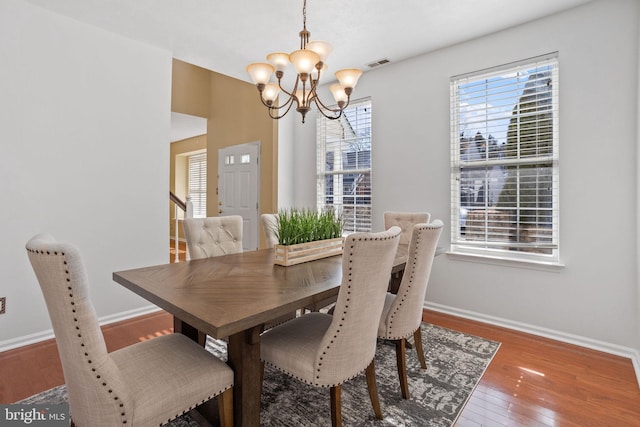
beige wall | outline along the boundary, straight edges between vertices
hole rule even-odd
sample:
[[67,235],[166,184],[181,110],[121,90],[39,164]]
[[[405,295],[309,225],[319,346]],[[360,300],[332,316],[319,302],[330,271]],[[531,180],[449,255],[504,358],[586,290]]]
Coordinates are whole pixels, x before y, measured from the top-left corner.
[[173,58],[172,71],[172,82],[171,111],[207,118],[209,114],[210,82],[210,71],[206,69],[174,59]]
[[[276,212],[278,208],[277,199],[277,150],[278,130],[277,121],[270,118],[265,108],[260,101],[258,93],[254,85],[174,59],[173,64],[172,98],[172,111],[204,117],[208,119],[206,144],[207,148],[207,173],[208,179],[207,202],[207,216],[216,216],[218,204],[217,188],[218,184],[218,149],[230,146],[259,141],[261,146],[260,181],[260,213]],[[172,151],[172,172],[175,171],[175,156]],[[265,244],[261,235],[261,248]]]

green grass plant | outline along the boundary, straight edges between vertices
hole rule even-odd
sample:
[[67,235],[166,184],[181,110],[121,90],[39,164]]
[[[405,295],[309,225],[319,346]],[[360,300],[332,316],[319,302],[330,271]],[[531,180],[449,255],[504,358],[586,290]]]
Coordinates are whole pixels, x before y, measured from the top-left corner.
[[291,245],[341,237],[342,237],[343,221],[340,215],[336,214],[333,210],[319,212],[309,209],[304,209],[293,208],[289,209],[281,209],[278,215],[277,232],[279,244],[284,245]]

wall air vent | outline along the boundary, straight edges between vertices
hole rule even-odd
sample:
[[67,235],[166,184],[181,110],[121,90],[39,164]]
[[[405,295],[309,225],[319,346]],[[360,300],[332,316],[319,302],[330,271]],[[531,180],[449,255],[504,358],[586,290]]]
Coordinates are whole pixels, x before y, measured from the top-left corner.
[[367,64],[368,67],[372,68],[389,63],[390,61],[389,59],[385,58]]

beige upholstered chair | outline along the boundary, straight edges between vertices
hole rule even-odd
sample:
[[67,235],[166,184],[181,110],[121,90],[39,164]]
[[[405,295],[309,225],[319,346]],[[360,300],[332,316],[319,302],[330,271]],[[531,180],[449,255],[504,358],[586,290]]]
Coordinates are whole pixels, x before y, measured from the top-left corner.
[[387,231],[379,233],[355,233],[348,236],[345,241],[342,259],[342,281],[333,316],[315,312],[304,315],[264,333],[261,338],[261,359],[289,375],[315,387],[330,387],[332,426],[341,426],[341,384],[365,370],[370,397],[377,419],[382,418],[375,381],[375,370],[373,360],[375,355],[377,326],[383,308],[389,275],[396,253],[400,229],[394,227]]
[[70,244],[58,243],[50,235],[42,234],[32,238],[26,245],[29,258],[43,293],[53,327],[67,387],[72,419],[77,426],[159,426],[218,395],[222,426],[233,426],[232,391],[234,373],[226,364],[181,334],[165,335],[108,353],[95,311],[88,294],[88,279],[78,250]]
[[425,212],[394,212],[390,211],[383,214],[384,220],[384,228],[388,229],[393,226],[397,226],[401,228],[402,231],[399,244],[402,245],[408,245],[412,233],[413,225],[420,223],[429,223],[430,219],[430,214]]
[[278,236],[277,232],[278,228],[278,214],[261,214],[261,220],[266,244],[267,248],[273,248],[278,242]]
[[190,258],[194,260],[217,256],[242,252],[243,248],[242,244],[243,238],[243,221],[241,216],[237,215],[201,218],[186,218],[183,222],[184,231]]
[[398,371],[403,399],[409,399],[409,393],[407,380],[405,351],[406,345],[406,338],[413,335],[416,349],[422,368],[426,370],[426,365],[422,343],[420,326],[422,321],[423,306],[428,282],[437,244],[444,224],[439,219],[430,224],[417,224],[413,226],[409,247],[408,259],[402,280],[397,295],[387,292],[383,311],[379,322],[378,333],[378,338],[395,341],[396,348]]

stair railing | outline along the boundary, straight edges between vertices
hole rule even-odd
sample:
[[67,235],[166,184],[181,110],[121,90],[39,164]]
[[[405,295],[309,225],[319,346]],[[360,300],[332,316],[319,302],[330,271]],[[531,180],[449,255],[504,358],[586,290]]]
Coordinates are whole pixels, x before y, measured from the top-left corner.
[[[174,228],[175,234],[174,238],[175,250],[175,262],[179,262],[179,220],[178,215],[180,209],[184,212],[184,218],[193,218],[193,205],[191,201],[190,202],[191,197],[186,195],[186,202],[182,200],[171,191],[170,192],[170,199],[174,204],[174,218],[175,224]],[[187,249],[187,260],[189,259],[188,248]]]

